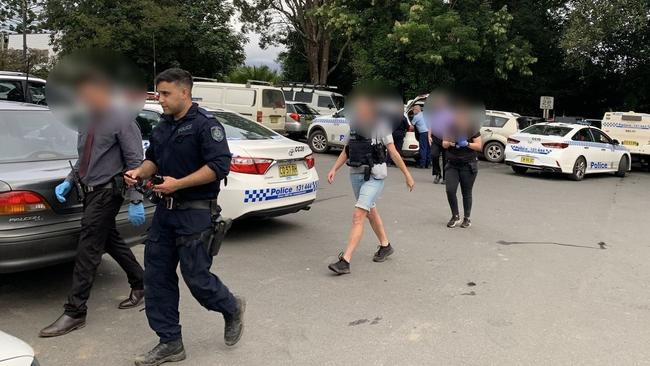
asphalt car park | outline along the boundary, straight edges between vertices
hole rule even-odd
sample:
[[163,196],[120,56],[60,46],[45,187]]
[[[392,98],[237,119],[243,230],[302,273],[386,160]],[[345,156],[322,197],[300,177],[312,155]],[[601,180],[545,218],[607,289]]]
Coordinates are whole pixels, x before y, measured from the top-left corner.
[[[248,298],[246,333],[239,346],[228,350],[222,343],[223,319],[217,314],[207,312],[194,301],[181,280],[181,319],[188,359],[178,365],[431,365],[641,365],[650,359],[648,322],[650,317],[647,223],[650,219],[649,173],[634,170],[624,179],[607,174],[590,174],[581,182],[572,182],[556,174],[532,173],[519,177],[506,165],[481,161],[474,191],[473,226],[469,229],[446,229],[449,212],[443,186],[431,184],[430,170],[412,170],[417,187],[409,194],[398,171],[392,167],[378,206],[396,253],[380,265],[371,261],[376,243],[369,226],[352,264],[352,275],[335,278],[326,267],[344,246],[353,206],[352,193],[344,168],[333,185],[322,182],[312,210],[266,220],[244,220],[236,222],[212,268],[230,288]],[[90,298],[87,327],[62,337],[43,339],[37,337],[38,330],[59,313],[69,287],[71,265],[62,265],[0,277],[0,329],[29,343],[42,365],[131,365],[134,357],[157,342],[141,310],[116,310],[117,303],[129,288],[123,273],[113,260],[105,256]],[[323,178],[337,156],[333,153],[316,155],[316,169]],[[133,247],[137,257],[142,262],[144,246]]]

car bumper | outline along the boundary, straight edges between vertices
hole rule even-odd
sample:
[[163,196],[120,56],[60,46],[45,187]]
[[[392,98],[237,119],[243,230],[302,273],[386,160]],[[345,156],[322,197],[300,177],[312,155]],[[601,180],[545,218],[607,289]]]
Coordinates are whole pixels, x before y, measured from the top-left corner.
[[[0,273],[9,273],[34,269],[70,261],[75,257],[78,243],[80,228],[80,219],[61,223],[36,227],[0,231]],[[128,221],[128,216],[127,212],[121,212],[116,219],[117,227],[126,243],[131,246],[142,243],[146,236],[146,228],[150,225],[153,211],[153,206],[146,208],[146,224],[137,228],[132,226]]]
[[235,173],[231,173],[228,178],[228,185],[222,187],[219,197],[219,203],[223,210],[222,215],[227,218],[236,219],[254,216],[278,216],[283,214],[292,213],[309,206],[316,198],[319,180],[316,171],[313,167],[299,179],[276,183],[269,183],[263,176]]
[[264,209],[254,211],[250,211],[239,217],[237,219],[254,218],[266,218],[275,217],[298,212],[302,210],[309,210],[311,205],[315,199],[310,200],[289,205]]
[[[542,154],[514,151],[509,144],[506,149],[505,162],[507,165],[525,167],[529,169],[551,172],[571,172],[573,163],[563,166],[561,163],[561,156],[556,152],[550,152],[547,154]],[[522,161],[527,159],[532,159],[532,162]]]
[[291,122],[289,121],[288,120],[285,124],[285,131],[291,133],[306,133],[307,132],[309,127],[309,123],[299,122],[293,120]]

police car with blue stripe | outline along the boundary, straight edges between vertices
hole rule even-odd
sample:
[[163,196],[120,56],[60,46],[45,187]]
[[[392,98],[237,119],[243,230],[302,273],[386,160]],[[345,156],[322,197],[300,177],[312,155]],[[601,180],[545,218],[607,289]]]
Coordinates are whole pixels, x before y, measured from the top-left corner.
[[523,174],[530,170],[535,170],[567,174],[574,180],[582,180],[586,174],[609,172],[613,172],[616,176],[623,177],[630,168],[631,157],[629,151],[616,140],[611,138],[601,130],[595,127],[578,124],[552,123],[538,123],[508,137],[507,141],[505,162],[512,167],[513,171],[518,174]]
[[[308,145],[291,140],[258,123],[252,121],[237,113],[221,109],[210,109],[211,114],[223,125],[230,150],[233,156],[227,181],[223,181],[220,189],[219,200],[223,216],[232,219],[240,219],[246,217],[273,217],[309,209],[316,198],[319,180],[314,164],[315,160]],[[162,114],[162,109],[158,103],[146,103],[137,119],[143,134],[143,148],[148,148],[147,134]]]

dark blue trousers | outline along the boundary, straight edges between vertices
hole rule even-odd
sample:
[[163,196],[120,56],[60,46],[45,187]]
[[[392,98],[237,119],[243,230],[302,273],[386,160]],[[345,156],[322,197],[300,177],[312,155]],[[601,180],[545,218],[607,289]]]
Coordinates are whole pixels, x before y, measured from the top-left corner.
[[145,272],[144,276],[146,313],[150,327],[157,333],[163,343],[181,339],[181,327],[179,323],[179,295],[178,278],[176,270],[179,264],[183,278],[193,296],[206,309],[222,313],[225,319],[232,317],[237,311],[237,305],[234,296],[218,277],[210,272],[213,257],[209,254],[202,242],[197,239],[178,246],[175,239],[182,236],[189,236],[204,231],[211,226],[209,210],[168,210],[158,205],[155,213],[145,249]]
[[428,132],[418,133],[419,147],[419,167],[425,168],[429,166],[431,162],[431,156],[430,147],[428,139]]

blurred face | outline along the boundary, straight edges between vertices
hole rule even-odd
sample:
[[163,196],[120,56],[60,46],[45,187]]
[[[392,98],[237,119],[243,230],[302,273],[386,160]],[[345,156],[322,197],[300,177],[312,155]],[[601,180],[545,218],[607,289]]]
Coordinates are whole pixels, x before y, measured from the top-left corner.
[[186,110],[191,103],[191,92],[188,86],[178,83],[161,81],[157,86],[157,90],[159,94],[159,101],[163,109],[165,114],[172,115],[176,115]]
[[111,103],[111,91],[109,86],[106,82],[98,81],[87,81],[80,84],[77,88],[78,100],[92,113],[102,112],[108,109]]
[[417,114],[421,112],[421,107],[418,105],[416,105],[417,106],[414,106],[413,110],[415,115],[416,114]]

